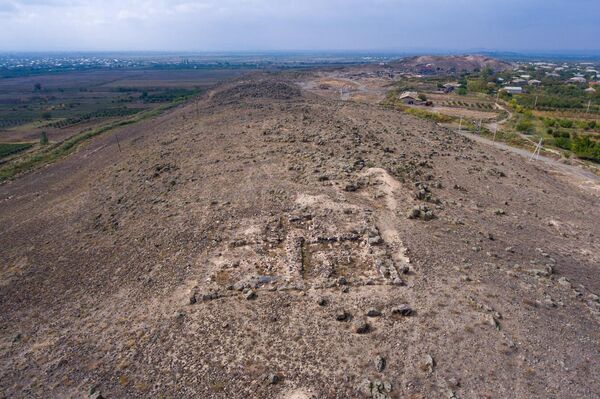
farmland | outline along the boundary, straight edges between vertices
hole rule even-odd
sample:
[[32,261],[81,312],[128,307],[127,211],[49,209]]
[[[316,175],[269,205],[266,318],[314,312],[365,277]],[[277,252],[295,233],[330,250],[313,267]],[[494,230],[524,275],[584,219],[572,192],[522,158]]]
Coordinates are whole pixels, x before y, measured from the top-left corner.
[[6,160],[0,168],[0,179],[4,179],[62,156],[87,139],[108,130],[136,122],[163,111],[203,92],[209,87],[223,80],[237,76],[247,71],[241,69],[161,70],[100,70],[70,71],[0,79],[0,155]]

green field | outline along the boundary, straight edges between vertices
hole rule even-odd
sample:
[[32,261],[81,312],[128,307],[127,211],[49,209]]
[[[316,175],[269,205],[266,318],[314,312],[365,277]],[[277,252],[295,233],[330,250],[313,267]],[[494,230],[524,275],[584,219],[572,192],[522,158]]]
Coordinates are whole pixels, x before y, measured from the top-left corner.
[[30,143],[0,143],[0,159],[20,152],[30,148],[34,145]]

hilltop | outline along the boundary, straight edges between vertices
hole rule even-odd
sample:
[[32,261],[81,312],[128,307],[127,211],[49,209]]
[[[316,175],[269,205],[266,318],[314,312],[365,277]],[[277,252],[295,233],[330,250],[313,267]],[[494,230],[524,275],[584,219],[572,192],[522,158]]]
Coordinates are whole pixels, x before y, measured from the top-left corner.
[[456,74],[463,72],[473,72],[488,67],[496,71],[501,71],[511,68],[511,64],[494,58],[478,55],[467,55],[457,56],[459,55],[445,56],[426,55],[422,56],[416,56],[407,58],[391,63],[394,68],[404,72],[410,72],[429,75]]
[[325,98],[300,88],[289,74],[254,74],[214,86],[197,97],[158,116],[96,136],[67,157],[0,186],[0,394],[7,397],[119,397],[284,398],[593,398],[600,390],[600,281],[597,277],[600,261],[599,186],[582,178],[547,170],[507,151],[486,147],[432,122],[377,105]]

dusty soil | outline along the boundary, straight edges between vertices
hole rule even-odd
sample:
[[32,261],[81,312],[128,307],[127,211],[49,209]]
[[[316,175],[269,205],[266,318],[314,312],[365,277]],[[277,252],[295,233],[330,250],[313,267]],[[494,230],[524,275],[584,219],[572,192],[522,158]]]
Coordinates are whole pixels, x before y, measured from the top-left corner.
[[390,78],[383,78],[357,75],[356,68],[347,68],[340,71],[316,73],[302,76],[297,82],[302,88],[318,95],[329,99],[350,100],[372,104],[376,104],[383,100],[390,88],[392,81]]
[[489,120],[496,118],[498,114],[493,112],[480,111],[471,109],[455,107],[435,106],[430,108],[416,107],[418,108],[430,111],[439,113],[445,115],[456,117],[461,117],[473,119],[479,119],[484,121]]
[[373,105],[328,99],[309,93],[280,77],[256,76],[219,86],[200,100],[153,119],[119,130],[120,153],[112,132],[98,137],[70,157],[0,187],[0,397],[87,397],[119,397],[286,398],[591,398],[600,396],[600,292],[599,193],[578,188],[569,175],[551,173],[516,155],[479,144],[429,122]]

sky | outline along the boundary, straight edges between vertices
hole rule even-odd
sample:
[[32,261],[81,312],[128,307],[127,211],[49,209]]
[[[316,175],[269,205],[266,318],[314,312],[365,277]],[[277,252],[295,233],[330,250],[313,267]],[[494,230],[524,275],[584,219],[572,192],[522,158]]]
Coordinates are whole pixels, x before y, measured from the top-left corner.
[[467,51],[472,49],[506,51],[600,50],[600,0],[302,0],[0,0],[0,51],[215,51],[312,50]]

